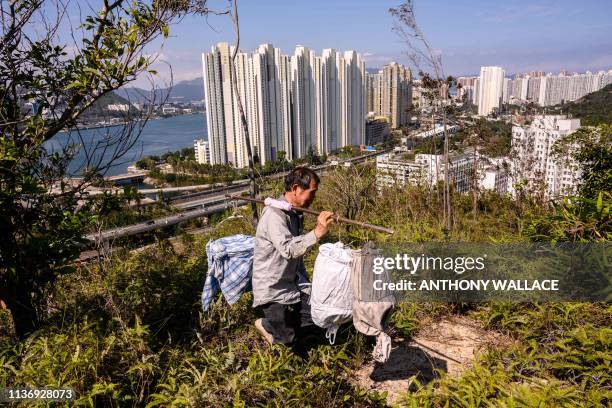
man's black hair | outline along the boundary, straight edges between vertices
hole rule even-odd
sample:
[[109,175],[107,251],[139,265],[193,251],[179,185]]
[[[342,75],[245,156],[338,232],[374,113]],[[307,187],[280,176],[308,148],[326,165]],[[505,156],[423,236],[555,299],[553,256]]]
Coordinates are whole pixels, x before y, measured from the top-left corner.
[[305,167],[295,167],[285,178],[285,191],[287,192],[291,191],[293,185],[296,184],[300,187],[305,190],[309,188],[312,180],[318,185],[320,182],[319,176],[315,172],[309,168]]

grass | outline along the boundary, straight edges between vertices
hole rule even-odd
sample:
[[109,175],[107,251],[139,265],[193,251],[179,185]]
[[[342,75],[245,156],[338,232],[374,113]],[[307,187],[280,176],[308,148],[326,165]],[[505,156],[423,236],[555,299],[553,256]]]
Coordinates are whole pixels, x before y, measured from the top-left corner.
[[[140,252],[119,251],[98,264],[84,265],[74,273],[62,277],[48,292],[47,316],[40,330],[19,341],[10,331],[10,316],[0,309],[0,386],[71,386],[77,394],[76,406],[143,407],[231,406],[240,407],[386,407],[385,395],[359,388],[351,381],[351,373],[369,360],[374,340],[357,333],[350,325],[342,329],[333,347],[322,341],[300,356],[281,346],[268,347],[251,324],[258,316],[247,293],[231,308],[221,297],[214,301],[207,313],[202,312],[199,299],[208,264],[204,250],[207,239],[237,233],[254,234],[253,227],[241,219],[225,222],[205,236],[184,236],[178,250],[164,240]],[[419,384],[401,397],[400,405],[414,407],[462,407],[609,406],[612,393],[610,359],[612,306],[602,303],[559,303],[537,304],[497,303],[481,304],[417,303],[399,303],[390,321],[393,332],[408,338],[433,321],[452,314],[464,314],[481,321],[486,328],[503,332],[517,341],[505,349],[485,351],[460,377],[441,376],[427,384]],[[421,192],[409,189],[400,194],[381,196],[359,191],[356,214],[365,221],[396,228],[396,237],[374,237],[362,231],[335,228],[325,240],[341,239],[356,246],[368,239],[421,241],[443,239],[477,241],[521,240],[521,218],[510,199],[484,195],[479,202],[479,217],[473,219],[468,198],[456,196],[453,233],[445,235],[437,213],[437,196],[423,196]],[[312,270],[316,248],[306,258],[307,270]],[[323,200],[333,193],[323,188],[320,195]],[[534,208],[522,208],[527,213],[545,210]],[[307,229],[313,226],[313,218],[307,218]]]
[[138,253],[120,252],[104,264],[85,266],[74,274],[62,278],[50,295],[50,315],[42,329],[22,341],[4,335],[0,355],[0,386],[19,385],[72,386],[78,397],[77,406],[299,406],[303,405],[356,406],[383,406],[382,397],[352,387],[347,374],[355,362],[364,360],[367,340],[352,330],[344,330],[342,346],[321,345],[313,348],[303,358],[283,346],[268,347],[251,324],[258,317],[251,306],[250,293],[230,308],[221,297],[215,301],[207,313],[202,313],[199,297],[207,266],[204,248],[206,237],[184,240],[180,254],[165,242]]
[[466,371],[458,378],[445,377],[420,389],[416,392],[404,396],[402,403],[410,407],[473,406],[516,407],[572,407],[576,406],[591,407],[608,406],[612,392],[612,378],[610,372],[612,337],[610,326],[612,306],[602,303],[564,303],[531,304],[497,303],[480,306],[471,311],[471,315],[482,320],[486,327],[506,332],[517,340],[508,349],[494,350],[480,355],[473,367]]

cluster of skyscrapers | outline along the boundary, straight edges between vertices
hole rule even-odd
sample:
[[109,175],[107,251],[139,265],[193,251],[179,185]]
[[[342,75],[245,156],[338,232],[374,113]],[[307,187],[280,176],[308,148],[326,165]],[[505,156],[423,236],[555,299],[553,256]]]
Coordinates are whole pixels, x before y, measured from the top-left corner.
[[[313,50],[297,45],[293,56],[284,55],[270,44],[262,44],[254,53],[237,52],[235,59],[237,90],[245,112],[252,150],[262,164],[278,158],[281,150],[288,160],[303,157],[311,150],[320,154],[326,154],[343,146],[364,144],[365,139],[366,97],[366,78],[365,63],[359,54],[354,51],[338,52],[332,49],[324,49],[321,56],[316,56]],[[220,43],[212,47],[211,52],[202,54],[208,133],[208,145],[201,145],[202,153],[198,157],[207,158],[210,164],[231,164],[237,167],[245,167],[248,163],[244,132],[240,117],[236,94],[231,83],[230,56],[234,49],[226,43]]]
[[480,76],[476,77],[459,77],[458,82],[461,86],[458,90],[457,96],[461,98],[466,97],[468,101],[478,106],[478,114],[483,116],[492,113],[494,109],[500,109],[503,103],[514,103],[518,104],[532,102],[542,106],[550,106],[572,101],[580,98],[587,94],[594,92],[612,83],[612,70],[602,71],[595,73],[587,72],[583,74],[576,73],[569,75],[563,71],[557,75],[549,74],[545,75],[541,71],[515,75],[513,79],[506,78],[504,71],[501,67],[481,67]]
[[588,72],[581,74],[575,73],[568,76],[564,71],[557,75],[549,75],[538,77],[532,77],[528,75],[517,75],[512,79],[505,78],[504,83],[504,103],[523,102],[533,101],[541,106],[550,106],[579,99],[585,95],[596,91],[604,87],[612,82],[612,70],[594,73]]

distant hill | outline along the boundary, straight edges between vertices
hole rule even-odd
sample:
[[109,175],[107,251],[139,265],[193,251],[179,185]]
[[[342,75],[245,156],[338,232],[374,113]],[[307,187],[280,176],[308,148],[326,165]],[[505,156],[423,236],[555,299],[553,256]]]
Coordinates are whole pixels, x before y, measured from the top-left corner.
[[204,99],[204,86],[202,77],[200,77],[190,80],[182,81],[174,85],[170,94],[171,99],[182,99],[186,101],[200,101]]
[[113,104],[129,104],[128,100],[114,92],[109,92],[101,97],[93,103],[94,104],[83,113],[83,117],[90,116],[103,116],[108,114],[107,106]]
[[581,119],[581,125],[592,126],[604,123],[607,124],[612,124],[612,84],[610,84],[600,90],[589,94],[573,102],[555,106],[551,108],[547,108],[547,111],[553,110],[556,112],[561,112]]
[[[155,97],[156,101],[161,101],[169,94],[168,102],[179,102],[200,101],[204,99],[203,79],[200,77],[191,80],[187,80],[176,83],[172,88],[161,88],[156,90]],[[151,91],[135,87],[125,87],[115,91],[121,96],[133,102],[143,103],[151,99],[152,95]]]

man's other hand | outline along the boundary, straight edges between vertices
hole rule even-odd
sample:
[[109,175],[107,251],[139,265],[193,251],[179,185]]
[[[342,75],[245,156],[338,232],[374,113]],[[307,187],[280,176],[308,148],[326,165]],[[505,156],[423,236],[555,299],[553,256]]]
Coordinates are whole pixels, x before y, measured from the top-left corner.
[[314,230],[317,239],[319,239],[325,235],[328,231],[329,225],[334,221],[332,217],[334,216],[333,212],[327,211],[322,211],[319,215],[317,219],[317,224]]

